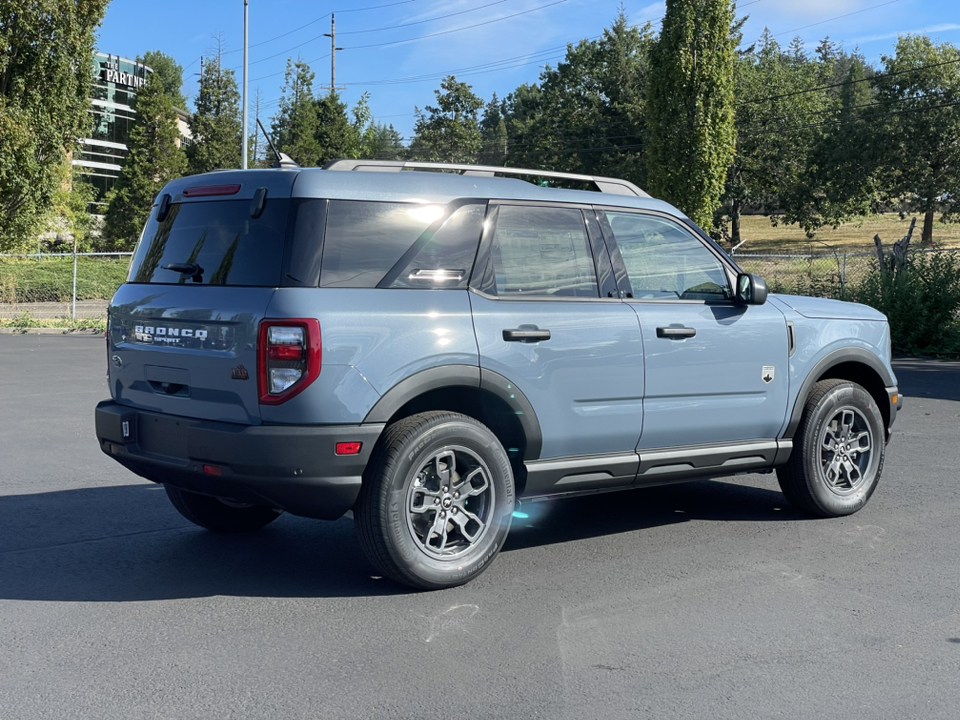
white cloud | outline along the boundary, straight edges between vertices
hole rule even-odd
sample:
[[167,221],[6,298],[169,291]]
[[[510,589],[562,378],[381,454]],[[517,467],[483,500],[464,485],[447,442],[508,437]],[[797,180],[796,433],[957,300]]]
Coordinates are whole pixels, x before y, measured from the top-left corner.
[[895,39],[903,35],[935,35],[939,33],[952,32],[960,30],[960,24],[942,24],[920,29],[908,30],[899,30],[887,33],[854,38],[850,42],[854,45],[861,45],[886,40]]

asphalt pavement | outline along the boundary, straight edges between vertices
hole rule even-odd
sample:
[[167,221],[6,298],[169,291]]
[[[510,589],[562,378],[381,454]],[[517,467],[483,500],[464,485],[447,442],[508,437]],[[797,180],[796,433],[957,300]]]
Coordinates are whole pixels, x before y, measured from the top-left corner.
[[60,718],[418,718],[657,718],[960,718],[960,363],[905,359],[895,364],[905,399],[877,493],[863,511],[845,519],[807,520],[789,508],[770,473],[525,506],[502,554],[488,571],[466,587],[431,593],[411,592],[372,575],[347,519],[328,523],[285,516],[258,533],[239,537],[217,536],[192,526],[174,511],[162,489],[139,479],[100,453],[93,433],[93,407],[107,394],[102,336],[0,336],[0,719]]

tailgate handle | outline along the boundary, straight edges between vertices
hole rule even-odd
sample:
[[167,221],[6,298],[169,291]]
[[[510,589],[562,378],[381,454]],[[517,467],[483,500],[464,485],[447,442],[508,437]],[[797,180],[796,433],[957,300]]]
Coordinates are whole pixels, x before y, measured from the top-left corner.
[[658,327],[656,330],[657,338],[680,339],[690,338],[696,336],[696,329],[682,326],[671,326],[669,327]]

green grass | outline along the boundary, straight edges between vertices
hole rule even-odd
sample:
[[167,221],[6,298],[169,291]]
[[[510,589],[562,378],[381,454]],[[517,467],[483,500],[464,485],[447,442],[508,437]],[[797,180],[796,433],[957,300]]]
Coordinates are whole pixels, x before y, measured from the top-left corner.
[[47,328],[62,329],[66,332],[73,331],[86,331],[100,333],[106,332],[106,318],[89,318],[76,320],[68,318],[38,318],[26,311],[15,317],[6,319],[0,317],[0,328],[11,328],[17,331],[25,331],[35,328]]
[[[68,302],[72,300],[73,284],[73,257],[45,258],[39,262],[35,259],[0,259],[0,303],[55,302]],[[77,276],[77,300],[110,299],[126,278],[130,258],[82,257],[78,259]]]
[[[857,221],[845,224],[836,229],[826,228],[819,230],[813,239],[807,238],[802,228],[797,225],[781,225],[773,227],[768,216],[755,215],[742,217],[741,237],[747,241],[739,248],[739,252],[785,253],[790,254],[828,253],[834,250],[851,253],[875,251],[874,236],[879,234],[886,249],[907,234],[911,218],[901,219],[897,213],[887,213],[882,215],[869,216]],[[960,248],[960,223],[947,224],[935,221],[933,230],[934,242],[948,248]],[[917,224],[911,245],[919,246],[923,217],[917,215]]]

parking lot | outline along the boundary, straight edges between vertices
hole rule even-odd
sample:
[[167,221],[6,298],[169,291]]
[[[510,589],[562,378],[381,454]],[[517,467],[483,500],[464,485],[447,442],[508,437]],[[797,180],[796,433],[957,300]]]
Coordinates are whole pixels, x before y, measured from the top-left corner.
[[360,551],[349,519],[326,523],[286,516],[256,534],[228,537],[201,531],[177,515],[160,487],[141,480],[101,454],[93,433],[93,407],[107,395],[102,336],[0,336],[0,719],[54,718],[830,718],[957,718],[960,705],[960,363],[908,360],[894,363],[906,401],[896,425],[879,489],[863,512],[839,520],[807,520],[788,508],[771,473],[525,506],[505,548],[491,569],[465,588],[418,594],[373,576]]

